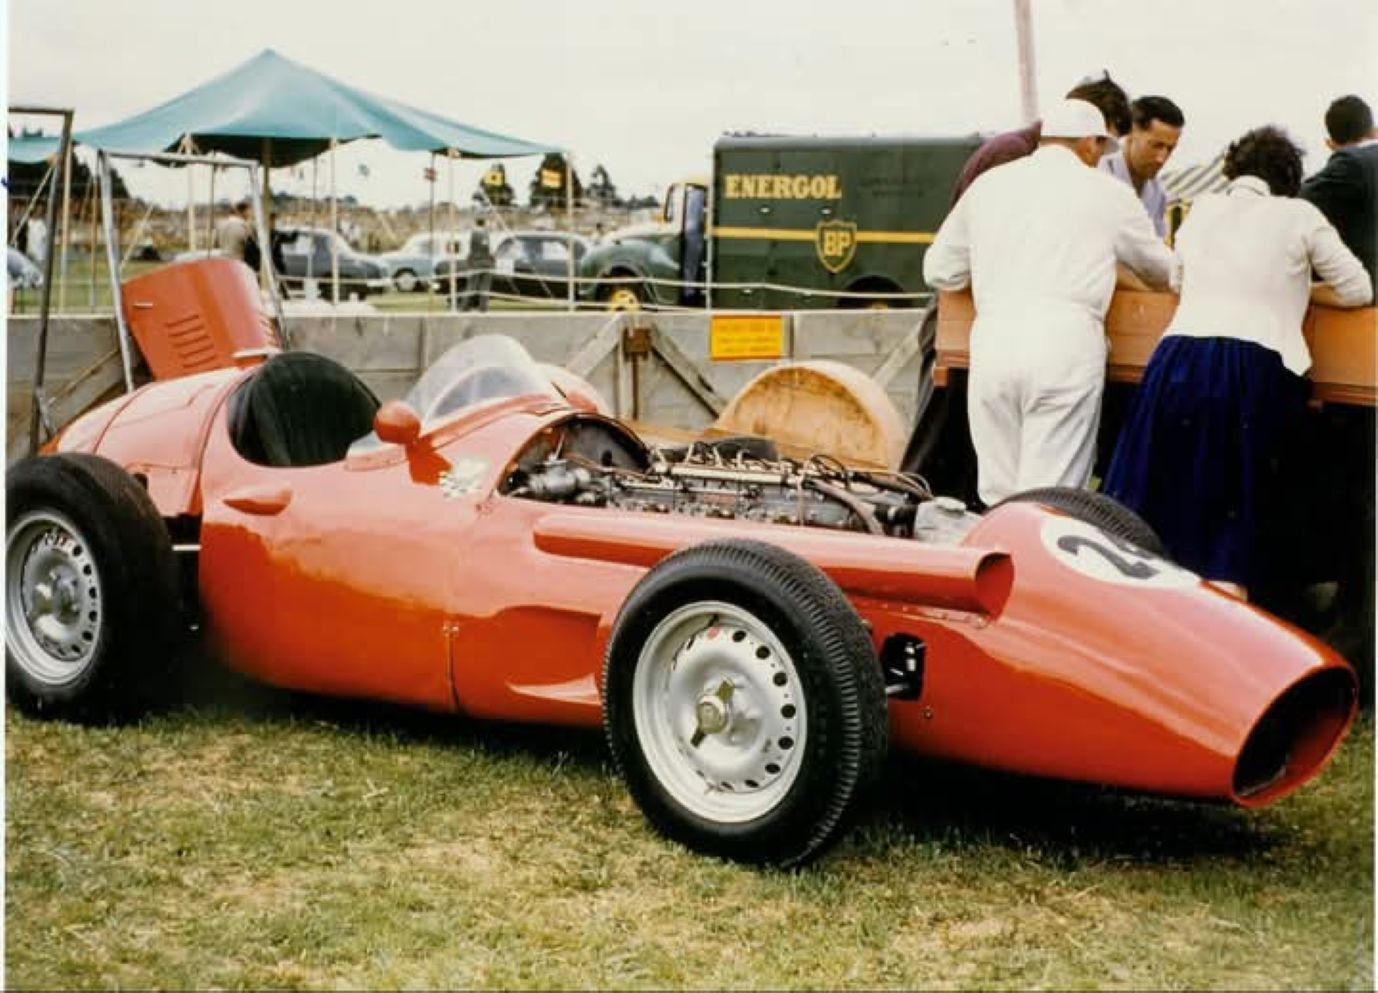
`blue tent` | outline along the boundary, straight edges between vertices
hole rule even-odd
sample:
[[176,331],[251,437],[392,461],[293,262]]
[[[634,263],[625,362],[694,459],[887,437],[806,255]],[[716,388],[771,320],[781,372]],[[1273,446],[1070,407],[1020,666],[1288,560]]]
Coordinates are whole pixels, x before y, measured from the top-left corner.
[[334,141],[341,143],[360,138],[380,138],[399,150],[457,153],[465,157],[490,158],[541,154],[561,149],[473,127],[357,89],[267,49],[240,66],[161,105],[117,123],[79,131],[74,137],[78,142],[104,149],[141,152],[176,151],[188,136],[199,153],[222,152],[239,158],[254,159],[270,167],[288,166],[321,154]]
[[22,135],[9,137],[7,144],[7,157],[8,161],[26,164],[33,164],[43,162],[58,152],[61,138],[44,135]]

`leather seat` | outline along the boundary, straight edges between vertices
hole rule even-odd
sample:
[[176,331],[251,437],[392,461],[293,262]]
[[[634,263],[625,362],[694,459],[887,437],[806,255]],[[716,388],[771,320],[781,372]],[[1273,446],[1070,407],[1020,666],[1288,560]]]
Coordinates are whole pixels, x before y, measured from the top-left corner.
[[342,460],[351,443],[370,432],[380,403],[376,396],[353,372],[333,360],[310,352],[288,352],[269,359],[230,399],[229,426],[234,447],[247,460],[264,466],[303,467],[322,465]]

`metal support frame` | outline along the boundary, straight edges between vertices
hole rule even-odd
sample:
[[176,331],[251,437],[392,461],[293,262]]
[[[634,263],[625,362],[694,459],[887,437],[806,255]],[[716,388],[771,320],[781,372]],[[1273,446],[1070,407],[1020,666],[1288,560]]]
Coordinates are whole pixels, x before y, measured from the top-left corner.
[[255,223],[260,249],[260,277],[266,279],[279,334],[284,348],[290,347],[290,340],[283,314],[276,278],[271,269],[271,243],[259,186],[259,164],[254,161],[221,156],[100,150],[97,157],[107,258],[126,390],[133,391],[132,356],[130,334],[123,308],[118,237],[114,220],[110,161],[116,158],[186,165],[209,165],[215,168],[245,168],[249,174]]
[[11,106],[8,111],[12,114],[59,116],[63,119],[61,140],[53,167],[53,181],[49,191],[46,212],[48,242],[43,261],[43,283],[40,296],[40,321],[30,420],[29,454],[37,453],[42,429],[51,435],[53,427],[48,421],[43,394],[43,390],[52,293],[54,249],[57,240],[56,215],[57,210],[59,181],[65,177],[70,160],[72,125],[74,114],[73,109],[18,106]]

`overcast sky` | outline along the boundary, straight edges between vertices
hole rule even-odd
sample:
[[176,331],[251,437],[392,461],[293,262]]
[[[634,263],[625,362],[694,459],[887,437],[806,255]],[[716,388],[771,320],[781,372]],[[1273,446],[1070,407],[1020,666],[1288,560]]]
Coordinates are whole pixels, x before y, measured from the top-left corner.
[[[581,178],[601,162],[624,193],[653,193],[681,174],[707,171],[713,141],[725,131],[957,134],[1005,129],[1021,124],[1012,0],[701,0],[693,4],[651,0],[485,0],[395,0],[383,2],[296,0],[8,0],[8,101],[75,107],[78,129],[111,122],[161,103],[270,47],[326,74],[473,125],[572,149]],[[1162,92],[1179,102],[1188,120],[1173,167],[1208,160],[1232,138],[1258,123],[1281,123],[1307,149],[1309,170],[1324,160],[1322,113],[1332,97],[1354,91],[1378,107],[1378,2],[1366,0],[1032,0],[1039,99],[1045,105],[1086,74],[1105,68],[1133,95]],[[425,202],[424,153],[401,154],[371,140],[341,151],[338,166],[339,189],[375,205]],[[133,192],[164,200],[186,197],[186,179],[150,165],[127,175]],[[310,189],[311,167],[274,173],[274,188]],[[508,175],[523,196],[535,160],[510,160]],[[456,191],[467,201],[482,167],[460,163]]]

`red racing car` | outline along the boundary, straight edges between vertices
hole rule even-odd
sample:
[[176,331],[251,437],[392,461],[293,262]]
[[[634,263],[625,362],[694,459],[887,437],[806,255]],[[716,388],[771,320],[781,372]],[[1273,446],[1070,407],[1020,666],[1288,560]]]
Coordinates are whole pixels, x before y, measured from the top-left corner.
[[910,475],[847,468],[831,458],[783,459],[761,438],[657,449],[568,389],[563,390],[512,340],[488,335],[459,343],[427,370],[404,400],[382,404],[349,370],[318,354],[261,349],[211,371],[154,382],[86,414],[7,476],[7,694],[26,712],[76,720],[137,716],[164,692],[178,634],[194,623],[226,664],[272,685],[320,693],[383,699],[480,718],[602,727],[633,798],[661,832],[698,850],[750,863],[792,866],[816,857],[836,838],[892,747],[1013,771],[1260,807],[1291,792],[1322,769],[1351,723],[1357,702],[1351,667],[1322,644],[1163,559],[1143,522],[1099,494],[1057,490],[1025,494],[978,517]]

